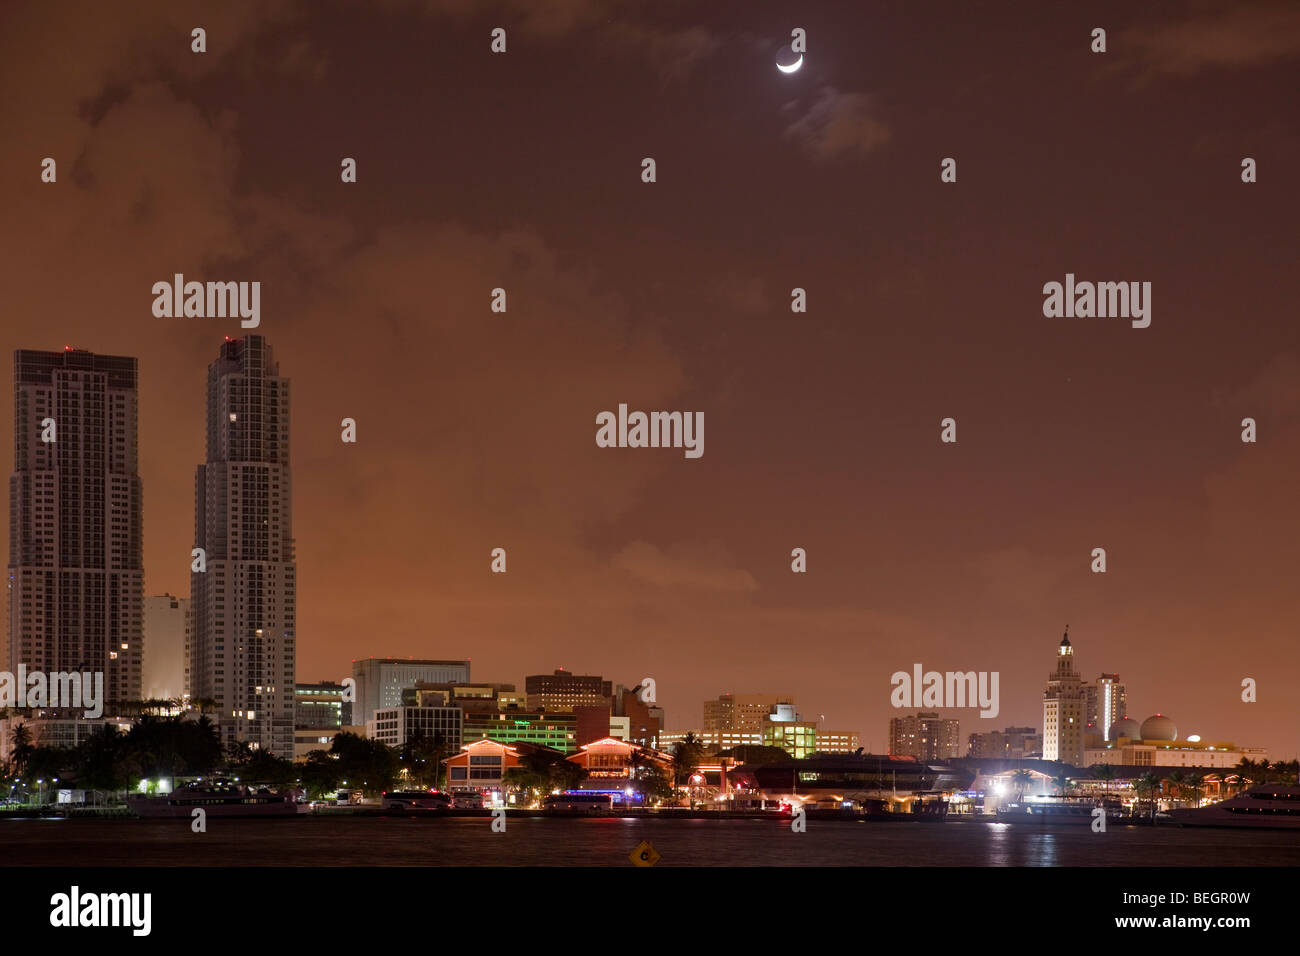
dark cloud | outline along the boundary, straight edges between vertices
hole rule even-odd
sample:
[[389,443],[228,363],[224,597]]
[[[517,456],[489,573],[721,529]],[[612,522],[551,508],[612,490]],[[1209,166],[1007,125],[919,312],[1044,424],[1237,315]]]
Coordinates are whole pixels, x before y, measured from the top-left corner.
[[1197,12],[1173,22],[1143,24],[1123,30],[1115,44],[1121,52],[1133,47],[1148,72],[1187,75],[1214,68],[1238,69],[1256,67],[1300,56],[1300,6],[1290,0],[1271,0],[1264,2],[1236,1],[1218,4],[1208,12]]
[[844,93],[831,86],[824,86],[817,93],[812,103],[806,107],[793,103],[787,110],[800,115],[784,129],[784,137],[798,142],[811,157],[818,161],[828,161],[865,156],[890,141],[891,131],[877,115],[877,109],[871,96],[863,93]]

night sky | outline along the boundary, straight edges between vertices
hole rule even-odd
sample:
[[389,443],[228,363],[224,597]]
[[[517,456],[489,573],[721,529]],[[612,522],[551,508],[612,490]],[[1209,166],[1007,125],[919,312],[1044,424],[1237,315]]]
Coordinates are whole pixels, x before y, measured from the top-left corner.
[[[561,666],[631,685],[652,675],[672,729],[700,726],[702,700],[728,691],[793,693],[803,714],[886,750],[891,672],[912,669],[1000,671],[1002,712],[992,721],[961,711],[963,733],[1042,723],[1041,693],[1067,623],[1084,678],[1117,671],[1128,684],[1131,717],[1166,712],[1186,733],[1296,755],[1300,598],[1300,335],[1296,324],[1300,7],[1293,3],[619,2],[612,0],[227,3],[7,3],[0,15],[0,247],[5,349],[74,347],[140,357],[146,592],[188,595],[195,466],[202,460],[205,371],[237,319],[153,317],[151,285],[165,279],[262,282],[262,327],[292,387],[299,680],[340,679],[363,656],[472,657],[475,679],[513,682]],[[595,414],[618,408],[705,412],[705,454],[595,447]],[[1082,280],[1152,282],[1152,321],[1044,317],[1042,286],[1070,272]],[[786,76],[774,64],[795,26],[808,31],[805,67]],[[489,573],[491,548],[507,548],[508,573]],[[1240,702],[1241,678],[1259,680],[1259,703]],[[940,443],[940,419],[956,418],[958,443]],[[357,419],[358,443],[340,442],[341,418]],[[505,27],[508,53],[490,53],[490,30]],[[340,182],[342,158],[357,158],[358,183]],[[791,288],[807,289],[808,313],[791,313]],[[793,547],[807,549],[808,574],[790,572]],[[492,288],[507,289],[508,313],[489,311]],[[45,156],[58,160],[58,183],[39,181]],[[942,158],[957,159],[957,183],[940,183]],[[1092,28],[1106,28],[1108,53],[1090,52]],[[1241,182],[1242,158],[1258,161],[1258,183]],[[1089,571],[1095,547],[1107,549],[1107,574]],[[190,52],[195,26],[206,28],[208,53]],[[657,160],[657,183],[641,182],[642,158]],[[1246,416],[1258,421],[1258,443],[1240,441]]]

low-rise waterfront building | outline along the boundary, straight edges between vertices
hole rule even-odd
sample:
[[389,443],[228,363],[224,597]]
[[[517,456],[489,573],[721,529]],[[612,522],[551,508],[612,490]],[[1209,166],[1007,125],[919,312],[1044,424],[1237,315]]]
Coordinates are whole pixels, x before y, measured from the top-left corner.
[[124,734],[131,729],[133,721],[122,718],[98,718],[47,716],[27,716],[12,714],[0,719],[0,765],[11,759],[14,742],[14,734],[20,726],[25,728],[30,746],[54,748],[74,748],[105,727],[111,726]]
[[1090,765],[1105,764],[1115,766],[1163,768],[1191,768],[1231,770],[1247,759],[1256,762],[1268,759],[1267,750],[1259,748],[1240,748],[1230,742],[1203,743],[1130,741],[1126,739],[1105,748],[1085,750],[1085,761]]
[[742,765],[731,771],[729,777],[733,789],[758,793],[765,799],[788,803],[860,807],[875,802],[950,792],[968,787],[973,774],[958,767],[928,763],[909,756],[860,754],[828,755],[820,754],[801,760]]
[[485,805],[502,805],[505,788],[504,776],[511,769],[521,765],[524,749],[487,738],[463,745],[460,753],[445,760],[449,790],[454,791],[476,791],[485,795]]

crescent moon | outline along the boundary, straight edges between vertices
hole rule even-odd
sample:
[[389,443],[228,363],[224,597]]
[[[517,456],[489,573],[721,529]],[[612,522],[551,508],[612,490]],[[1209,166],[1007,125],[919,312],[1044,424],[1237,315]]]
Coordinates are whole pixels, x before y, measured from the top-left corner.
[[803,61],[803,56],[801,53],[798,60],[788,66],[777,63],[778,69],[784,73],[789,74],[795,72],[800,69]]

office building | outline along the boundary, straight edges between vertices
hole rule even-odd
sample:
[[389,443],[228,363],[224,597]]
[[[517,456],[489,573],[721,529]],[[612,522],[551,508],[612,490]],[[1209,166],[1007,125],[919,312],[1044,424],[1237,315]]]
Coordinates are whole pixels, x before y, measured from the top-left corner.
[[352,724],[352,702],[344,700],[347,689],[340,683],[327,681],[315,683],[296,683],[295,688],[295,710],[294,727],[302,730],[320,729],[338,732],[344,727]]
[[525,680],[528,707],[533,710],[566,713],[572,713],[575,707],[588,707],[608,704],[613,694],[612,682],[595,675],[577,675],[563,669],[557,669],[551,674],[527,676]]
[[796,703],[792,695],[751,694],[722,694],[717,699],[705,701],[703,729],[707,731],[762,732],[778,706],[784,704],[792,706]]
[[397,707],[403,703],[403,691],[413,688],[420,682],[435,684],[470,683],[470,662],[466,660],[438,660],[403,658],[372,658],[353,661],[353,676],[356,686],[356,699],[353,716],[355,723],[364,725],[374,718],[376,709]]
[[399,748],[416,738],[423,738],[428,741],[440,744],[449,753],[455,753],[461,748],[463,737],[463,709],[457,706],[400,706],[375,710],[375,716],[366,723],[366,736],[394,748]]
[[576,721],[573,714],[530,711],[511,709],[503,711],[461,709],[463,716],[462,742],[466,745],[485,738],[502,743],[522,742],[544,746],[567,754],[576,751]]
[[[712,756],[738,747],[751,746],[778,747],[798,759],[818,753],[852,753],[860,747],[858,733],[821,729],[817,721],[805,720],[796,711],[792,703],[760,695],[742,701],[742,707],[738,709],[732,703],[733,695],[724,695],[719,700],[705,702],[706,716],[714,726],[688,731],[660,732],[657,746],[670,751],[690,733],[705,754]],[[718,724],[739,724],[743,729],[716,728]],[[760,716],[756,710],[761,704],[770,708]],[[718,705],[710,715],[710,705]]]

